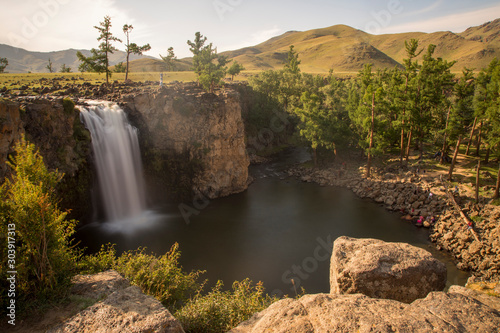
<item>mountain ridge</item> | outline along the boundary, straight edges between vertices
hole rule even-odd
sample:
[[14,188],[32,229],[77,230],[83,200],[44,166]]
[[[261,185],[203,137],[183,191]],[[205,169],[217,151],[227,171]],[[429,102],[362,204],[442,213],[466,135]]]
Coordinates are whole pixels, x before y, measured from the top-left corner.
[[[457,60],[454,69],[458,71],[465,67],[479,69],[486,67],[494,57],[500,57],[500,18],[478,26],[470,27],[463,32],[440,31],[431,33],[417,32],[408,32],[391,34],[373,35],[346,25],[335,25],[330,27],[301,31],[287,32],[279,36],[274,37],[262,43],[239,50],[223,52],[223,54],[243,64],[247,70],[272,69],[282,68],[282,64],[276,59],[285,58],[290,45],[294,45],[301,61],[302,70],[308,72],[328,72],[331,68],[335,71],[356,71],[361,69],[365,63],[372,63],[375,68],[381,68],[401,66],[406,55],[404,42],[413,38],[418,39],[420,47],[425,49],[430,44],[436,45],[434,56],[450,61]],[[423,52],[417,59],[422,60]]]
[[[76,55],[77,51],[81,52],[86,56],[90,56],[91,54],[90,50],[79,49],[81,50],[71,48],[65,50],[44,52],[30,51],[4,44],[0,44],[0,57],[6,57],[9,63],[5,72],[16,73],[41,72],[48,72],[47,66],[49,62],[49,57],[52,64],[53,72],[58,72],[64,63],[66,67],[70,67],[73,72],[78,72],[78,67],[80,63]],[[111,66],[126,61],[126,52],[122,51],[115,51],[109,58]],[[133,60],[144,59],[156,59],[149,56],[139,56],[131,54],[129,58]]]
[[[288,31],[256,45],[219,53],[242,64],[247,70],[256,71],[282,68],[290,46],[294,45],[301,61],[301,69],[305,72],[325,73],[330,70],[351,72],[360,70],[367,63],[372,63],[374,68],[386,68],[401,67],[406,54],[404,42],[413,38],[418,39],[420,48],[425,49],[430,44],[436,45],[434,56],[450,61],[456,60],[453,71],[460,71],[465,67],[478,70],[487,66],[494,57],[500,58],[500,18],[477,26],[470,27],[460,33],[441,31],[429,33],[419,32],[408,32],[389,34],[373,35],[358,29],[342,24],[303,31]],[[74,71],[78,71],[79,62],[76,57],[76,49],[51,52],[33,52],[15,48],[0,43],[0,57],[7,57],[9,64],[6,70],[10,72],[47,72],[46,68],[49,56],[57,72],[63,63]],[[165,71],[165,64],[155,57],[131,55],[130,70],[135,72],[142,71]],[[110,64],[113,65],[125,60],[125,51],[116,51],[110,58]],[[190,70],[192,57],[178,60],[177,70]],[[19,50],[17,56],[6,56],[6,47]],[[87,56],[91,53],[87,50],[79,50]],[[422,60],[423,53],[416,60]]]

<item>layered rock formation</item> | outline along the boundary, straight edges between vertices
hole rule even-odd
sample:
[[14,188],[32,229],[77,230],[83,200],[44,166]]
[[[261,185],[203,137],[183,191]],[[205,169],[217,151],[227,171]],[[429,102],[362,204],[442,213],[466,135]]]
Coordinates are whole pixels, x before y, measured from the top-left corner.
[[177,193],[188,187],[187,196],[200,194],[209,199],[225,196],[245,190],[248,185],[248,171],[249,161],[245,148],[245,135],[238,92],[230,90],[221,91],[218,95],[204,92],[195,86],[183,85],[181,89],[171,86],[148,93],[131,94],[123,98],[123,106],[132,122],[139,130],[144,152],[144,163],[150,174],[154,175],[152,183],[163,185],[171,192]]
[[391,299],[406,303],[410,303],[419,298],[423,298],[432,291],[442,291],[446,284],[447,273],[445,265],[436,259],[426,250],[404,243],[388,243],[374,239],[357,239],[343,236],[335,240],[330,265],[330,293],[335,294],[353,294],[360,293],[375,298]]

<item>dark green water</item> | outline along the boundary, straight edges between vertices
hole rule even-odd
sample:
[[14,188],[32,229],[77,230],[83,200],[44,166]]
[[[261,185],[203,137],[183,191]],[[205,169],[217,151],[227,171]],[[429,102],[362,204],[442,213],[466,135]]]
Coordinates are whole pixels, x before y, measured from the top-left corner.
[[332,242],[339,236],[363,237],[376,238],[393,242],[406,242],[429,250],[448,266],[448,284],[465,284],[467,274],[457,270],[448,256],[435,250],[428,240],[428,230],[417,227],[370,201],[360,199],[347,189],[331,187],[322,187],[285,178],[281,171],[283,163],[276,164],[253,167],[251,171],[256,179],[246,192],[225,198],[185,204],[193,209],[192,215],[183,217],[178,207],[171,207],[155,213],[149,212],[143,216],[143,226],[136,228],[94,223],[78,231],[78,237],[91,252],[98,250],[101,244],[111,242],[117,244],[117,250],[122,251],[143,246],[158,254],[166,252],[174,242],[178,242],[182,253],[181,262],[185,270],[208,270],[204,276],[212,283],[221,278],[229,288],[234,280],[241,280],[247,277],[256,282],[261,280],[269,293],[296,295],[290,279],[310,293],[329,292],[329,267]]

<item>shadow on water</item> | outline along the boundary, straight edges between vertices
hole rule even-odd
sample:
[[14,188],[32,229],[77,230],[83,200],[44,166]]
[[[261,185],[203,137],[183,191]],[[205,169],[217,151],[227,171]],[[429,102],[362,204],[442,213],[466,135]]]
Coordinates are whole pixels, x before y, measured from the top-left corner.
[[329,292],[329,268],[332,243],[339,236],[375,238],[393,242],[404,242],[427,249],[448,266],[448,284],[465,284],[468,274],[456,269],[450,257],[434,249],[428,239],[428,230],[417,227],[372,202],[358,198],[350,191],[344,188],[326,187],[301,182],[290,178],[284,179],[284,165],[302,161],[302,152],[294,153],[294,159],[283,158],[282,162],[251,167],[255,180],[246,192],[211,201],[203,210],[185,220],[176,206],[161,212],[149,212],[144,218],[148,227],[130,229],[125,233],[118,227],[95,223],[79,230],[78,237],[90,252],[97,251],[101,245],[109,242],[116,243],[118,252],[144,247],[158,254],[164,253],[177,241],[182,252],[181,262],[185,270],[207,270],[206,276],[212,284],[220,278],[229,287],[234,280],[241,280],[248,277],[255,282],[262,281],[269,293],[295,295],[291,279],[309,293]]

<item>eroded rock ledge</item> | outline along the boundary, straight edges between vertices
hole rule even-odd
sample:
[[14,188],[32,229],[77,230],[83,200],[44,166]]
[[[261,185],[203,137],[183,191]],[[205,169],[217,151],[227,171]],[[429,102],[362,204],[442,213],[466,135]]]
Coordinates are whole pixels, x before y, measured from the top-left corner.
[[164,87],[151,92],[135,93],[123,96],[120,104],[124,107],[132,123],[139,128],[144,152],[144,163],[157,184],[161,184],[177,192],[180,185],[186,187],[195,195],[200,194],[209,199],[225,196],[245,190],[249,184],[248,167],[250,163],[246,152],[244,127],[239,93],[230,89],[220,91],[216,94],[207,93],[194,86],[183,85],[183,89],[178,89],[174,86]]

